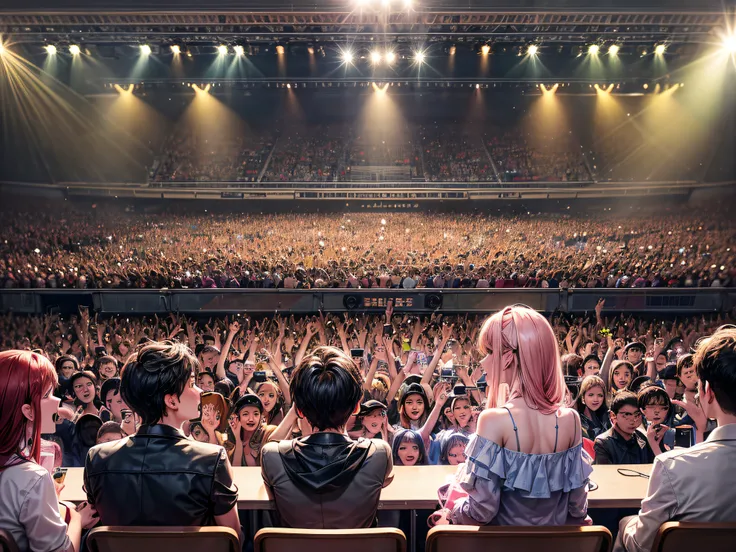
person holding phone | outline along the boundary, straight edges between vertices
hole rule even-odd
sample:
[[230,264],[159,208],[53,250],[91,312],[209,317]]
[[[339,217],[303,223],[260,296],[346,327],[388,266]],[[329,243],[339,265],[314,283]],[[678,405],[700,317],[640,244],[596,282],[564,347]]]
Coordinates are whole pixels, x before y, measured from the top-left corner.
[[41,433],[53,433],[55,425],[53,419],[58,410],[60,400],[51,394],[58,383],[55,369],[48,359],[38,354],[26,351],[11,350],[0,353],[0,428],[4,428],[0,435],[0,527],[10,533],[21,552],[81,552],[81,530],[92,526],[98,521],[94,508],[87,506],[76,509],[59,503],[57,495],[63,488],[63,479],[56,488],[48,471],[40,466],[41,446]]

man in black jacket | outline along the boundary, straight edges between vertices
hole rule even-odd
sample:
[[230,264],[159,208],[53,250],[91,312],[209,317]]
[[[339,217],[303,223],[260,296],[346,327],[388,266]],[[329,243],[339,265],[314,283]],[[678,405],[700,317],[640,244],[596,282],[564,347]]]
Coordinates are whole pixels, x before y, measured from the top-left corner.
[[596,464],[651,464],[654,460],[655,454],[650,446],[646,435],[637,429],[641,425],[642,417],[636,394],[626,391],[620,391],[613,399],[610,410],[612,428],[596,437],[594,447]]
[[162,343],[152,342],[142,348],[122,369],[121,392],[125,403],[141,417],[143,424],[136,434],[123,439],[93,447],[87,457],[84,479],[88,500],[98,511],[102,525],[122,525],[195,526],[218,525],[232,528],[241,536],[237,507],[237,489],[233,483],[231,466],[223,447],[189,440],[181,431],[183,422],[198,417],[201,391],[196,387],[194,376],[197,360],[184,345],[168,342]]

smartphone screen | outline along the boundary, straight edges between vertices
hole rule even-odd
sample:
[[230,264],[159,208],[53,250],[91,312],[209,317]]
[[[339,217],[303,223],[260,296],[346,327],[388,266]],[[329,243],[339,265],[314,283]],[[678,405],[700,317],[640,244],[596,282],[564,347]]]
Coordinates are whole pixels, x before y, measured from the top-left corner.
[[675,446],[678,447],[689,448],[695,444],[695,435],[693,426],[685,425],[687,426],[680,426],[675,429]]

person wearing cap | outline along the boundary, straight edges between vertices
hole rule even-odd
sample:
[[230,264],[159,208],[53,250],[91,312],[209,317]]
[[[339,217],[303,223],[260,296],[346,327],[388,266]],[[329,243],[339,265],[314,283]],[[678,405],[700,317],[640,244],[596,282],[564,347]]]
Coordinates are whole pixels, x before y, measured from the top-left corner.
[[233,466],[261,466],[261,449],[268,441],[277,426],[265,424],[263,405],[259,397],[252,393],[246,393],[237,400],[228,419],[228,432],[229,440],[234,443],[231,457]]
[[676,398],[677,388],[679,381],[677,377],[677,367],[675,363],[667,363],[664,369],[659,373],[659,378],[671,401]]
[[359,412],[355,418],[355,422],[351,431],[347,432],[352,439],[365,438],[375,438],[382,439],[389,443],[392,442],[391,436],[393,432],[389,433],[389,427],[387,421],[387,406],[374,398],[361,404]]
[[360,413],[360,404],[363,394],[361,374],[352,359],[341,350],[333,347],[320,346],[302,358],[294,372],[290,385],[290,393],[294,402],[293,410],[307,428],[309,435],[301,438],[267,443],[262,450],[262,474],[265,485],[276,506],[279,526],[314,529],[349,529],[376,526],[376,516],[381,490],[393,480],[393,465],[390,444],[380,439],[350,439],[346,432],[350,416]]
[[624,359],[631,363],[634,369],[635,376],[646,375],[646,367],[643,358],[646,351],[646,347],[643,343],[637,342],[631,342],[624,349]]

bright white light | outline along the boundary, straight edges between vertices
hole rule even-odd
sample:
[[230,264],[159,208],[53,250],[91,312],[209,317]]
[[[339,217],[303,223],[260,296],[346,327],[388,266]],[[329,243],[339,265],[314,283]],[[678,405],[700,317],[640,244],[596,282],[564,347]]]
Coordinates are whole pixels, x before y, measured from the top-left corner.
[[236,45],[234,48],[234,52],[236,55],[237,56],[243,56],[244,54],[244,47],[240,45]]
[[382,57],[381,53],[377,51],[373,51],[371,54],[371,61],[375,64],[377,64],[381,62]]
[[404,5],[406,9],[410,9],[412,7],[413,1],[411,0],[404,0]]
[[347,64],[351,64],[353,61],[354,57],[353,53],[349,50],[345,50],[341,52],[341,58],[343,62]]
[[414,59],[416,63],[421,64],[425,61],[426,56],[424,52],[422,51],[416,51],[414,55]]
[[175,55],[179,55],[181,53],[181,49],[179,45],[173,45],[169,48],[171,49],[171,53]]
[[221,55],[226,55],[228,52],[228,47],[225,45],[219,45],[217,48],[218,54]]
[[613,56],[617,56],[620,50],[619,46],[615,44],[614,44],[609,47],[608,51],[609,55]]
[[49,55],[54,55],[57,53],[57,49],[55,45],[48,45],[44,47],[46,51]]
[[533,44],[529,46],[527,51],[528,55],[532,56],[536,56],[538,52],[538,46]]
[[664,44],[658,44],[655,48],[655,54],[658,56],[663,56],[666,51],[666,45]]
[[482,44],[481,51],[482,55],[487,56],[490,52],[491,48],[490,45],[486,44],[484,44],[483,46]]
[[595,44],[590,46],[588,51],[589,55],[595,56],[599,54],[600,48],[598,45]]
[[150,55],[152,51],[150,45],[144,44],[140,46],[140,50],[142,55],[146,56]]
[[390,51],[388,52],[387,52],[385,56],[388,63],[392,63],[394,62],[396,58],[396,54],[394,52]]
[[77,45],[72,45],[70,46],[69,47],[69,52],[74,56],[75,56],[79,55],[81,51],[79,46]]
[[276,51],[278,55],[284,55],[285,51],[285,49],[283,45],[277,45],[276,47]]
[[1,41],[0,43],[0,55],[4,54],[5,50],[5,48]]
[[736,54],[736,34],[725,38],[723,42],[723,46],[726,51],[733,54]]

